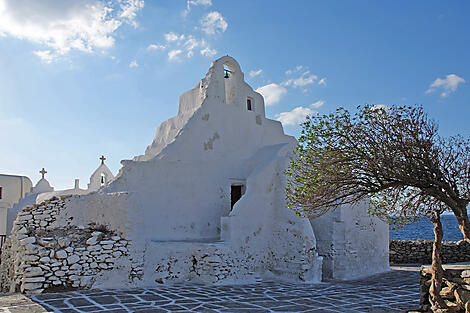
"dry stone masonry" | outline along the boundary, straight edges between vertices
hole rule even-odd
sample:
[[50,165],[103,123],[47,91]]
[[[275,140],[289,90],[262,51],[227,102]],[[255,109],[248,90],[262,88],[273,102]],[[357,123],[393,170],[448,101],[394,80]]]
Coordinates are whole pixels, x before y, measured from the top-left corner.
[[[442,289],[440,294],[451,310],[446,312],[464,313],[470,312],[470,265],[453,265],[449,266],[444,266],[444,271]],[[430,266],[423,266],[421,269],[420,289],[421,293],[421,308],[423,312],[430,312],[431,304],[429,300],[429,291],[431,283],[431,270]]]
[[[40,293],[46,290],[59,290],[63,288],[87,288],[92,286],[96,277],[100,272],[113,269],[116,265],[117,260],[128,257],[128,241],[124,239],[103,227],[91,224],[88,228],[66,225],[56,228],[53,223],[60,212],[66,208],[64,199],[54,198],[39,205],[25,207],[18,215],[13,227],[13,235],[8,238],[0,266],[1,282],[1,289],[5,292],[17,292]],[[129,274],[134,275],[141,274],[142,269],[135,269]]]
[[[430,264],[432,260],[432,250],[433,240],[417,240],[413,241],[401,240],[391,240],[390,243],[389,250],[390,264]],[[444,241],[442,247],[441,256],[443,263],[451,263],[466,262],[470,261],[470,244],[462,240],[457,242],[451,241]]]

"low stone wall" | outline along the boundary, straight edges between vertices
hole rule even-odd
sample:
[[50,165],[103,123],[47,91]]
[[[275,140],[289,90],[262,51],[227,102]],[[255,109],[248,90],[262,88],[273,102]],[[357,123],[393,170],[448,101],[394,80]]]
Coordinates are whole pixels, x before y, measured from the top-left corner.
[[[470,265],[460,266],[450,265],[452,266],[444,266],[443,282],[442,286],[441,295],[443,299],[451,310],[441,312],[470,312]],[[422,312],[431,312],[431,304],[429,300],[429,291],[431,283],[431,270],[430,266],[423,266],[421,269],[420,288],[421,294],[421,299],[420,303]]]
[[[19,213],[13,225],[11,236],[7,240],[1,255],[0,274],[0,289],[4,292],[16,292],[39,293],[49,289],[58,291],[65,288],[88,288],[92,286],[99,273],[103,271],[112,270],[118,262],[129,259],[129,242],[101,225],[75,226],[68,224],[58,227],[53,225],[56,218],[66,207],[64,199],[55,198],[40,204],[26,207]],[[143,275],[142,269],[132,268],[129,275]]]
[[[390,264],[430,264],[432,260],[432,250],[433,240],[418,240],[414,241],[398,240],[391,240],[389,247],[389,258]],[[451,241],[444,241],[442,248],[441,255],[443,263],[451,263],[466,262],[470,261],[470,244],[462,240],[457,242]]]

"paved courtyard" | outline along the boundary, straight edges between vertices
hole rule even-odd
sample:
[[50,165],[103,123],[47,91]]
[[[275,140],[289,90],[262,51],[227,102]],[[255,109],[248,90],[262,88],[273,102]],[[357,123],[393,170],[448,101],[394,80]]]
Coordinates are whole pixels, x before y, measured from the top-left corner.
[[295,284],[275,282],[263,282],[255,284],[226,286],[188,285],[167,286],[161,285],[150,288],[76,291],[63,293],[53,293],[31,296],[17,294],[0,296],[0,313],[73,312],[111,312],[115,313],[136,312],[255,312],[357,312],[403,312],[417,308],[419,301],[418,272],[405,268],[400,268],[384,275],[374,276],[362,280],[345,282],[334,282],[315,284]]

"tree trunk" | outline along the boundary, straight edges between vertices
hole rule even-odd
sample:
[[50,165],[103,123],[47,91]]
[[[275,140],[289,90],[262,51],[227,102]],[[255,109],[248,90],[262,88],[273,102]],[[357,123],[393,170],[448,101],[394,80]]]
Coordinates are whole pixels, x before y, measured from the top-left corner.
[[429,290],[430,298],[430,303],[431,303],[433,312],[442,309],[446,309],[448,308],[446,304],[442,298],[440,294],[442,287],[443,270],[442,266],[442,262],[440,254],[442,248],[442,244],[443,234],[442,224],[440,220],[440,213],[434,210],[430,219],[434,226],[434,233],[435,237],[433,245],[432,259],[432,263],[431,267],[432,275],[431,285]]
[[470,243],[470,223],[467,212],[466,203],[464,203],[457,208],[459,209],[453,209],[454,215],[456,216],[458,223],[458,225],[463,235],[465,241],[469,243]]

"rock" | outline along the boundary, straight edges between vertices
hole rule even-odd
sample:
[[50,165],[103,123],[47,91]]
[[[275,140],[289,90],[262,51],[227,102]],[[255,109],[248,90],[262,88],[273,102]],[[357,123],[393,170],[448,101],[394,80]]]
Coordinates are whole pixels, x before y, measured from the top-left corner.
[[113,236],[110,238],[114,241],[118,241],[122,238],[119,236]]
[[69,254],[73,252],[75,250],[71,247],[68,247],[64,249],[68,254],[69,252]]
[[42,227],[46,227],[48,224],[48,222],[43,220],[44,221],[42,221],[38,224]]
[[119,258],[122,254],[122,252],[120,251],[115,251],[111,253],[113,254],[112,255],[117,258],[118,256]]
[[103,233],[98,231],[94,231],[93,233],[92,231],[92,236],[95,237],[99,237],[103,235]]
[[99,266],[101,269],[107,269],[108,267],[109,266],[105,263],[100,263]]
[[44,276],[38,276],[36,277],[27,277],[23,278],[23,282],[25,283],[29,283],[44,282],[46,280]]
[[114,245],[110,244],[108,245],[103,245],[102,248],[106,250],[111,250],[113,246]]
[[36,289],[42,288],[43,284],[41,283],[26,283],[22,284],[21,288],[23,292],[26,290],[28,291]]
[[28,221],[32,219],[32,215],[28,214],[29,215],[18,215],[17,218],[18,221]]
[[49,250],[45,249],[39,249],[39,256],[41,257],[48,256],[49,254]]
[[39,256],[33,255],[24,255],[22,258],[23,261],[30,262],[34,262],[38,260],[39,260]]
[[67,259],[67,263],[70,265],[75,263],[79,261],[80,259],[80,257],[74,254],[70,256]]
[[26,269],[24,275],[26,277],[32,277],[39,276],[43,275],[43,270],[39,267],[30,267]]
[[90,265],[91,268],[93,269],[98,267],[98,264],[96,262],[92,262]]
[[36,242],[36,238],[34,237],[29,237],[25,238],[21,240],[20,239],[20,243],[21,245],[32,244]]
[[454,292],[455,297],[457,301],[460,306],[464,307],[466,303],[470,301],[470,291],[466,290],[462,288],[457,288]]
[[28,232],[28,231],[25,227],[21,227],[17,232],[17,234],[27,234]]
[[78,281],[80,279],[79,276],[75,275],[71,275],[70,277],[69,275],[69,279],[72,281]]
[[38,260],[42,263],[48,263],[50,262],[50,258],[46,256],[41,258]]
[[111,240],[103,240],[99,242],[101,243],[99,244],[104,245],[113,245],[115,242]]
[[98,251],[102,249],[100,245],[98,244],[96,245],[91,245],[87,247],[87,250],[90,251]]
[[102,255],[98,255],[96,259],[100,262],[101,262],[105,260],[111,256],[107,254],[100,254]]
[[90,246],[94,245],[98,242],[98,238],[94,237],[90,237],[86,242],[86,244]]
[[80,279],[80,286],[83,287],[91,287],[93,280],[93,276],[81,276]]
[[57,271],[53,274],[58,277],[62,277],[65,276],[66,272],[65,274],[65,271],[60,270],[58,271]]
[[460,276],[463,278],[469,278],[470,276],[470,270],[466,270],[462,272]]
[[55,257],[58,259],[63,259],[67,258],[67,252],[64,250],[60,250],[55,253]]
[[34,254],[38,253],[39,247],[39,246],[29,243],[25,245],[24,246],[24,247],[26,251],[27,254]]
[[82,268],[82,266],[78,263],[74,263],[76,264],[72,264],[70,267],[70,270],[81,270]]

